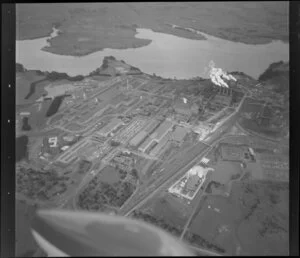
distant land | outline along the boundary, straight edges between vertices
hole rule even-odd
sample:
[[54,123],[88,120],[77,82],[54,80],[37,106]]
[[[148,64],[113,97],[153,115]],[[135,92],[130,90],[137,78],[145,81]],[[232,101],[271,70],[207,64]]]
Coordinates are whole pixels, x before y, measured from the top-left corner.
[[136,28],[149,28],[156,32],[161,32],[191,39],[206,40],[203,36],[181,28],[175,28],[170,24],[175,24],[181,27],[195,29],[214,36],[233,41],[249,44],[263,44],[276,40],[289,41],[288,30],[288,2],[272,2],[225,2],[211,3],[207,2],[165,3],[91,3],[33,4],[17,4],[17,24],[16,40],[32,39],[49,36],[54,26],[60,29],[60,35],[50,40],[50,46],[43,50],[56,54],[80,56],[101,50],[105,48],[121,49],[141,47],[150,44],[150,40],[135,38]]

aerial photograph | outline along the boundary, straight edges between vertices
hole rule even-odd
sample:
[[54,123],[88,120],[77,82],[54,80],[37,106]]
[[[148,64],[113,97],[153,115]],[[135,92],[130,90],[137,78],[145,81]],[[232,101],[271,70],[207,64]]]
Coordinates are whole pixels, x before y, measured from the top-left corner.
[[[39,209],[68,211],[73,214],[105,214],[114,220],[120,217],[144,223],[162,231],[183,245],[192,255],[233,256],[289,256],[289,10],[289,2],[272,1],[246,2],[164,2],[42,3],[16,4],[16,206],[15,257],[46,257],[51,256],[44,239],[39,241],[31,226]],[[74,244],[67,256],[74,256],[75,249],[82,256],[96,253],[94,249],[86,253],[80,249],[81,245]],[[112,248],[104,241],[110,255],[126,255],[122,248]],[[144,255],[150,255],[153,242],[150,234],[145,237],[149,243]],[[127,241],[126,237],[114,233],[115,241]],[[63,223],[62,228],[70,227],[66,218]]]

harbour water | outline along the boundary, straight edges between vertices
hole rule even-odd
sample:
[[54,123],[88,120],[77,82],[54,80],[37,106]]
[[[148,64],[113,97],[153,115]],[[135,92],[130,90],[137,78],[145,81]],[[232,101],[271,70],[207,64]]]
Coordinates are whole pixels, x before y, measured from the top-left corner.
[[[73,56],[59,55],[44,51],[41,49],[49,44],[47,41],[48,37],[30,40],[16,41],[16,62],[23,64],[26,69],[36,69],[44,71],[51,71],[64,72],[71,76],[80,75],[87,75],[92,71],[101,66],[104,56],[113,56],[141,69],[145,73],[158,75],[167,78],[188,79],[198,76],[208,78],[207,72],[209,63],[212,59],[217,66],[228,72],[237,71],[243,72],[255,78],[257,78],[271,63],[281,61],[289,61],[289,44],[279,41],[273,41],[267,44],[253,45],[230,41],[219,38],[194,30],[190,30],[191,33],[197,33],[205,36],[207,40],[195,40],[183,38],[168,34],[155,32],[149,29],[137,29],[136,38],[149,39],[153,41],[147,46],[138,48],[120,49],[106,49],[92,53],[88,55],[79,57]],[[58,31],[54,28],[50,38],[58,35]]]

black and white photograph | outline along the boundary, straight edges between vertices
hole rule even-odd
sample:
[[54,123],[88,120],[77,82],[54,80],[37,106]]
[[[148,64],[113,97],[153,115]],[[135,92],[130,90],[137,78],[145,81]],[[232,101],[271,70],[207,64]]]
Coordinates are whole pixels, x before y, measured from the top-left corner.
[[15,136],[16,144],[15,173],[15,257],[109,256],[290,256],[290,183],[290,64],[289,1],[225,2],[159,2],[19,3],[15,5]]

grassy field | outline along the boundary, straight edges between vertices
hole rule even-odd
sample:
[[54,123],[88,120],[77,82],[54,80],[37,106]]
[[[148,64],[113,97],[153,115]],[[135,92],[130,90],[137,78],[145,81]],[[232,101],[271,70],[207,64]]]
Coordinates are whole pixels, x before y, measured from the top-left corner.
[[203,204],[202,208],[192,222],[189,230],[193,233],[202,237],[207,241],[226,250],[226,253],[230,254],[234,254],[234,249],[237,243],[234,238],[234,229],[235,221],[240,217],[240,213],[237,207],[227,199],[223,197],[219,196],[212,196],[207,198]]
[[17,72],[16,75],[16,105],[21,105],[29,103],[31,103],[35,100],[42,96],[42,94],[47,92],[43,89],[45,85],[41,83],[37,85],[35,94],[32,95],[29,99],[25,99],[26,96],[30,90],[30,86],[32,82],[38,81],[43,79],[46,77],[38,75],[35,71],[29,71],[23,73]]
[[231,200],[238,204],[243,216],[236,228],[237,237],[239,240],[245,254],[256,255],[288,255],[289,207],[289,185],[284,183],[260,182],[254,182],[235,183],[232,189]]
[[240,163],[234,162],[223,161],[219,161],[215,167],[212,168],[216,169],[212,172],[211,180],[217,182],[221,184],[228,184],[231,179],[232,176],[235,175],[241,174],[241,170]]
[[278,183],[263,181],[246,181],[233,183],[231,194],[229,198],[218,196],[210,196],[206,198],[200,210],[193,219],[186,237],[192,244],[215,249],[216,247],[224,250],[226,254],[233,255],[239,254],[244,255],[288,255],[288,243],[289,207],[288,203],[289,193],[289,186],[285,183]]
[[[29,117],[29,123],[33,131],[34,130],[39,129],[43,127],[45,124],[47,118],[46,117],[46,113],[48,109],[51,104],[51,100],[47,101],[45,101],[41,103],[37,103],[21,109],[21,112],[29,112],[31,113]],[[39,111],[39,105],[41,105],[41,109]]]
[[136,27],[149,28],[155,31],[176,35],[187,38],[202,39],[203,37],[188,31],[171,27],[170,24],[175,24],[182,27],[189,27],[212,35],[231,40],[253,44],[259,44],[269,42],[273,39],[288,41],[288,2],[238,2],[214,3],[204,2],[202,3],[118,3],[113,4],[107,3],[43,4],[17,4],[17,39],[31,39],[49,35],[53,26],[57,26],[63,32],[59,36],[51,40],[51,46],[45,50],[55,53],[69,55],[85,55],[107,47],[120,49],[132,47],[139,47],[149,44],[149,40],[134,38]]
[[108,166],[101,171],[101,175],[99,176],[99,180],[103,181],[103,182],[111,184],[118,182],[120,178],[119,179],[119,174],[117,170],[114,167]]
[[141,219],[159,227],[178,237],[179,237],[192,211],[192,206],[187,204],[187,202],[183,200],[173,196],[168,193],[162,192],[149,200],[140,208],[134,211],[132,216],[138,219]]

